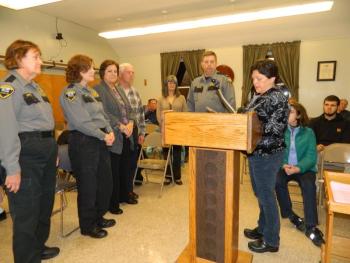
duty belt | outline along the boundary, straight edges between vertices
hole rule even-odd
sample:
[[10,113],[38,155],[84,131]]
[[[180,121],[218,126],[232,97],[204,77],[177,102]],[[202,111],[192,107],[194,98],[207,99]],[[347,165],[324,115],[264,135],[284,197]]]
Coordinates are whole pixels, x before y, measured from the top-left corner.
[[20,138],[31,137],[43,138],[47,138],[54,137],[54,131],[32,131],[30,132],[22,132],[18,134]]

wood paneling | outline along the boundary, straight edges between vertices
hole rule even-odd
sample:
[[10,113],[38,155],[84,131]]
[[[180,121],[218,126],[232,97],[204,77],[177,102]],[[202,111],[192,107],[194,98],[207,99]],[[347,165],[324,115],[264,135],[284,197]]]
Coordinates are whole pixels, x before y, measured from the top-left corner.
[[[59,124],[64,122],[64,118],[62,110],[60,106],[59,99],[61,93],[63,89],[63,88],[67,86],[67,83],[65,79],[65,75],[44,74],[40,74],[34,79],[41,87],[44,90],[48,97],[52,105],[53,109],[54,117],[56,124]],[[3,78],[7,73],[5,70],[0,70],[0,78]],[[96,84],[100,81],[97,77],[96,80],[89,84],[92,86]]]

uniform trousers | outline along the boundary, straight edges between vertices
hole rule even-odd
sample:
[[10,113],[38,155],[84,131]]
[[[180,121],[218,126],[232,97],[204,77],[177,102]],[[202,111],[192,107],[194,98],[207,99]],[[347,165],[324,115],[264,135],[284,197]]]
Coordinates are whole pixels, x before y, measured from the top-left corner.
[[277,176],[276,187],[276,193],[278,202],[280,207],[281,215],[284,218],[291,216],[293,214],[292,205],[288,188],[288,182],[293,180],[297,182],[301,189],[303,199],[305,223],[306,227],[315,227],[318,223],[317,211],[316,192],[316,176],[315,172],[309,171],[303,174],[299,173],[300,174],[287,175],[281,168]]
[[130,184],[130,177],[132,177],[131,172],[131,156],[130,143],[130,139],[123,134],[123,146],[121,154],[117,154],[112,152],[110,153],[111,157],[111,162],[113,182],[113,189],[110,204],[110,208],[113,209],[119,208],[119,202],[123,202],[127,201],[129,197],[128,195],[132,190],[132,184]]
[[104,214],[108,211],[113,185],[111,170],[110,155],[105,142],[94,137],[88,136],[78,131],[71,131],[69,137],[68,150],[73,172],[76,177],[77,183],[78,196],[77,200],[78,206],[79,225],[82,232],[86,232],[92,230],[101,221]]
[[51,215],[53,207],[55,191],[56,171],[57,146],[53,137],[42,138],[39,133],[28,136],[20,136],[21,148],[19,159],[19,163],[21,168],[21,183],[18,193],[7,192],[8,196],[10,210],[13,223],[13,250],[15,263],[32,263],[41,262],[41,254],[44,248],[45,243],[49,236]]

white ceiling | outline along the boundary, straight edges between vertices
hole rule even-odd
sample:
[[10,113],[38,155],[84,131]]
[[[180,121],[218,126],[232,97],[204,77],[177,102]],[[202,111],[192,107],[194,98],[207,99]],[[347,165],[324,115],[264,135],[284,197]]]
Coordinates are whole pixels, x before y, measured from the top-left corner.
[[[126,56],[175,50],[204,48],[209,47],[213,48],[217,47],[280,41],[322,39],[329,39],[350,36],[350,0],[335,0],[333,9],[328,12],[253,22],[166,33],[120,39],[107,40],[120,56]],[[98,0],[64,0],[60,2],[34,8],[36,10],[58,18],[70,21],[92,29],[98,32],[141,26],[187,20],[197,18],[249,11],[317,1],[285,0],[179,0],[175,1],[157,0]]]

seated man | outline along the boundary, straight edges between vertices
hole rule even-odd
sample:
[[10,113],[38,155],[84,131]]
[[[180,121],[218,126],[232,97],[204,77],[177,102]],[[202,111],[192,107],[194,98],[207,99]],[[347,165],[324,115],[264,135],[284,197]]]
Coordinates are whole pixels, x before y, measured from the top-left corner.
[[[300,103],[292,102],[288,122],[288,128],[285,133],[285,142],[286,144],[285,155],[282,167],[278,173],[276,183],[276,194],[280,209],[282,218],[288,218],[295,225],[297,229],[303,232],[317,246],[321,246],[324,241],[322,232],[315,226],[318,224],[316,194],[316,165],[317,161],[316,140],[315,136],[312,130],[306,126],[308,122],[308,117],[305,109]],[[292,209],[292,204],[288,189],[288,182],[292,180],[298,182],[302,193],[304,208],[305,223]]]
[[346,110],[348,104],[348,100],[346,99],[340,99],[340,103],[338,109],[338,111],[337,112],[345,119],[349,121],[350,121],[350,111]]
[[152,123],[158,125],[159,125],[158,121],[157,120],[156,112],[157,106],[157,100],[153,98],[148,100],[148,104],[145,107],[145,111],[144,109],[145,115],[145,119],[146,123]]
[[334,95],[329,95],[324,100],[323,109],[324,113],[318,117],[311,120],[309,127],[313,129],[316,137],[317,148],[318,152],[324,151],[324,147],[333,143],[350,143],[350,122],[346,120],[339,114],[337,112],[340,101],[338,97]]

